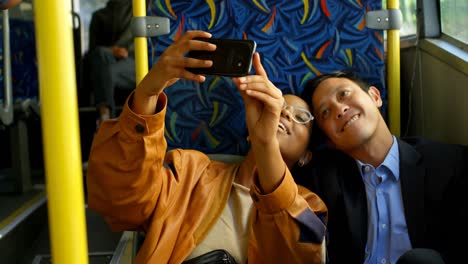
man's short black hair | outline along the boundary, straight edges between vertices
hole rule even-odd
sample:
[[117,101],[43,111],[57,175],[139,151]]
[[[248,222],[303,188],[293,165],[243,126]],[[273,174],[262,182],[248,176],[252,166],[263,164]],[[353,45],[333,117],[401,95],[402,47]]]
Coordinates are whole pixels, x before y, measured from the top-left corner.
[[364,81],[351,72],[345,71],[335,71],[333,72],[327,73],[316,77],[307,81],[301,94],[301,98],[307,102],[311,108],[312,114],[314,111],[314,106],[312,102],[312,97],[317,87],[324,81],[331,78],[345,78],[351,80],[363,89],[366,93],[369,89],[369,85]]
[[[327,73],[316,77],[307,81],[302,92],[300,97],[309,105],[311,110],[312,114],[314,114],[314,106],[312,101],[312,97],[317,87],[324,81],[331,78],[345,78],[350,80],[357,84],[362,89],[367,92],[369,89],[369,85],[364,81],[358,77],[354,73],[347,71],[335,71],[333,72]],[[328,140],[327,136],[323,132],[318,126],[317,122],[315,120],[312,127],[312,137],[309,145],[311,150],[316,150],[322,148]]]

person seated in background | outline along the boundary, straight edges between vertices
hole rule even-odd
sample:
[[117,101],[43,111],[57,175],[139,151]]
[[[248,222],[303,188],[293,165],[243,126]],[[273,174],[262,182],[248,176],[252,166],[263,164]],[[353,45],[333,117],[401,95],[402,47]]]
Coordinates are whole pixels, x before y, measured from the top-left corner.
[[12,7],[17,5],[23,1],[21,0],[0,0],[0,9],[3,10],[8,9]]
[[103,215],[113,230],[144,230],[146,237],[136,257],[136,263],[203,263],[221,250],[221,256],[231,259],[229,263],[306,263],[324,263],[327,208],[320,198],[306,189],[295,184],[289,169],[296,165],[303,166],[311,159],[311,153],[306,149],[311,135],[312,116],[305,101],[294,95],[285,95],[269,81],[258,54],[254,54],[253,63],[256,74],[232,79],[239,89],[245,105],[247,125],[252,148],[241,162],[230,164],[212,160],[205,154],[195,150],[175,149],[167,152],[167,145],[164,135],[164,122],[168,98],[163,91],[181,78],[202,83],[206,77],[186,71],[186,67],[199,68],[210,67],[213,62],[184,57],[189,50],[214,50],[216,45],[193,39],[198,37],[211,38],[211,33],[200,31],[189,31],[167,48],[149,72],[129,97],[119,118],[107,120],[102,123],[94,139],[90,155],[87,178],[88,196],[88,207]]
[[465,195],[468,188],[468,148],[464,146],[432,142],[418,138],[399,138],[392,134],[379,110],[382,105],[382,99],[377,88],[369,85],[351,73],[343,72],[335,72],[319,76],[307,82],[301,97],[309,103],[314,115],[314,139],[319,138],[322,132],[323,139],[313,145],[320,146],[320,150],[314,151],[314,161],[294,174],[298,183],[303,185],[319,195],[328,207],[330,218],[328,223],[329,237],[328,252],[330,263],[456,263],[464,257],[466,243],[462,242],[467,236],[468,209]]
[[85,72],[83,72],[86,89],[94,92],[94,101],[96,105],[98,114],[97,125],[106,119],[114,117],[115,111],[115,95],[124,93],[126,97],[134,89],[136,85],[133,36],[131,31],[132,7],[132,1],[128,0],[109,0],[104,8],[99,9],[93,13],[90,25],[89,50],[84,56]]

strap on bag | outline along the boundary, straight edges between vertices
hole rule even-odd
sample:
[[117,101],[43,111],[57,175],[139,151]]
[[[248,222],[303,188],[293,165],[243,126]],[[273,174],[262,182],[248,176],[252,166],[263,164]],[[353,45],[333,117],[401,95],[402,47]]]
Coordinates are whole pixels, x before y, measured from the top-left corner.
[[236,264],[236,262],[232,256],[227,251],[222,249],[217,249],[219,250],[214,250],[189,260],[183,262],[183,264],[210,264],[221,263]]

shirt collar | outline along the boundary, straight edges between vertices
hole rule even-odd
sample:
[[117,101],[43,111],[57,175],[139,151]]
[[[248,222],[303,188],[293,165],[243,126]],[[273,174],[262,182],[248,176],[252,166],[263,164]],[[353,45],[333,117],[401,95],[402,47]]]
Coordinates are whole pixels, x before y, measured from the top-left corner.
[[[389,174],[393,175],[394,178],[397,182],[399,179],[399,153],[398,144],[395,136],[393,136],[393,143],[382,164],[377,167],[376,170],[379,170],[379,168],[387,168],[391,173]],[[363,174],[365,165],[366,166],[371,166],[370,164],[366,164],[358,160],[356,160],[356,162],[361,173],[361,175]]]

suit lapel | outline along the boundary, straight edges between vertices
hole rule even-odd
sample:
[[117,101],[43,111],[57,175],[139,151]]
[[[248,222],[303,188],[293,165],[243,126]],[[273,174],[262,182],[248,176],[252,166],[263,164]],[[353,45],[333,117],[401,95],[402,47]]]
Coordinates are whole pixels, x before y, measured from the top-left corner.
[[352,237],[352,241],[357,241],[358,244],[353,245],[364,261],[364,255],[367,238],[367,209],[366,194],[363,181],[360,173],[354,160],[350,159],[349,165],[341,167],[343,171],[339,173],[344,177],[341,182],[342,186],[346,211],[348,218],[349,230]]
[[425,173],[424,168],[417,166],[421,156],[412,146],[398,139],[400,162],[400,171],[401,189],[405,215],[410,240],[413,247],[418,247],[420,241],[424,241],[424,226],[420,223],[424,223],[424,197]]

